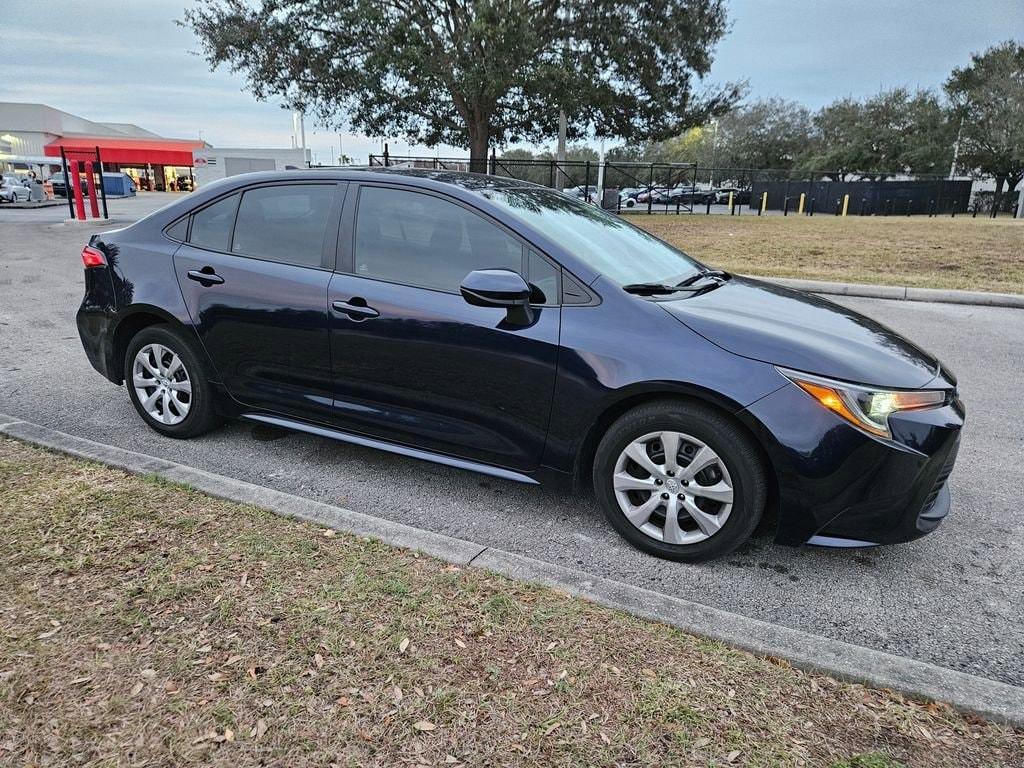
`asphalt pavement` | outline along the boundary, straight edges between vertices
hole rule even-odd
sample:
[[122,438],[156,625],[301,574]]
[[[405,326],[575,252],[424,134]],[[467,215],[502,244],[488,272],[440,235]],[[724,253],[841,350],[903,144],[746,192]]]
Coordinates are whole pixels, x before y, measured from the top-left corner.
[[[1024,427],[1024,309],[847,298],[838,301],[887,323],[936,354],[957,374],[969,414],[958,462],[951,479],[953,512],[936,533],[909,544],[863,550],[834,550],[778,547],[763,535],[721,561],[698,565],[668,563],[634,551],[607,526],[589,495],[576,496],[490,478],[349,445],[246,423],[233,423],[203,438],[185,442],[163,438],[144,427],[125,394],[92,370],[81,349],[73,319],[82,295],[80,251],[90,229],[62,224],[61,208],[32,211],[0,210],[0,411],[55,429],[441,533],[481,543],[754,618],[1024,687]],[[114,221],[129,221],[176,196],[153,194],[110,202]]]

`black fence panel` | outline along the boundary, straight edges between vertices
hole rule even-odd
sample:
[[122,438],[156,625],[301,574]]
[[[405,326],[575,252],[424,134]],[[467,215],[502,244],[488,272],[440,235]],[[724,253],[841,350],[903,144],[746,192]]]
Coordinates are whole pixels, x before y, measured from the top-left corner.
[[816,211],[820,213],[833,213],[841,209],[845,196],[850,195],[846,211],[851,215],[929,215],[967,212],[970,201],[972,181],[967,180],[920,179],[901,181],[810,181],[788,180],[780,181],[754,180],[751,186],[752,205],[759,207],[763,194],[767,193],[767,210],[796,210],[800,194],[805,195],[805,211],[813,198]]

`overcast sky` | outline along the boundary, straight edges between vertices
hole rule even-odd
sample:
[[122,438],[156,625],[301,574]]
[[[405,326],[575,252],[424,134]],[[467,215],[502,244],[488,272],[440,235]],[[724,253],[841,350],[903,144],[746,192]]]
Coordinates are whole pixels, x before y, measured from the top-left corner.
[[[191,32],[174,24],[187,4],[181,0],[4,0],[0,5],[0,101],[41,102],[97,121],[132,122],[168,137],[201,137],[215,146],[291,146],[291,115],[274,103],[260,103],[244,91],[242,78],[223,69],[210,73],[203,59],[192,54],[197,47]],[[895,86],[938,88],[953,67],[967,63],[971,53],[1008,39],[1024,40],[1024,0],[728,0],[731,31],[719,44],[710,82],[748,80],[750,98],[781,96],[815,108],[845,95],[864,96]],[[307,126],[307,142],[320,162],[331,162],[338,152],[339,136]],[[340,139],[345,153],[364,163],[368,152],[380,152],[380,140],[345,133]],[[419,148],[416,153],[464,154],[449,148]],[[402,141],[390,140],[391,152],[397,155],[409,149]]]

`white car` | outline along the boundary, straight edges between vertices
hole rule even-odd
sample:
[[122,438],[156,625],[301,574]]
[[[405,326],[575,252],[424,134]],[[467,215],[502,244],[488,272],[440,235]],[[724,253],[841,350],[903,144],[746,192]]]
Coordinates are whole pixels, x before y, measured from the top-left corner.
[[29,188],[23,185],[17,177],[9,176],[4,176],[0,182],[0,201],[8,202],[29,201],[31,196],[31,192]]

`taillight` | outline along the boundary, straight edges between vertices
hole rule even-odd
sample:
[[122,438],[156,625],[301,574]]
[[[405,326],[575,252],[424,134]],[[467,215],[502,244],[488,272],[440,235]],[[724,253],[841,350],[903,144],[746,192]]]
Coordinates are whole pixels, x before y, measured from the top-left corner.
[[91,246],[85,246],[82,251],[82,259],[85,269],[98,267],[102,267],[107,265],[105,254],[101,251]]

